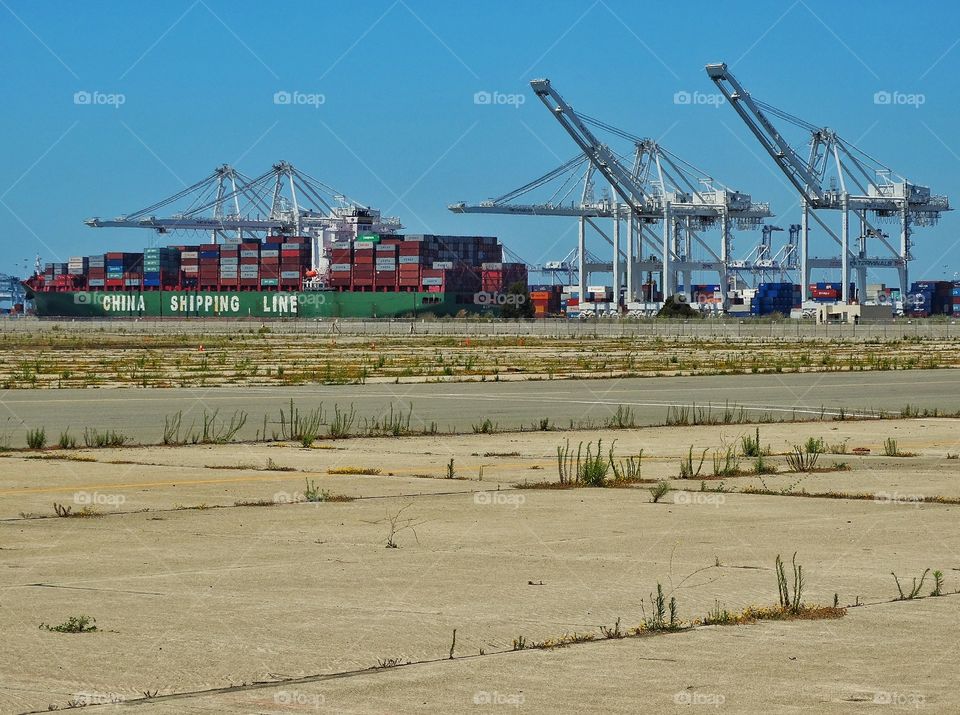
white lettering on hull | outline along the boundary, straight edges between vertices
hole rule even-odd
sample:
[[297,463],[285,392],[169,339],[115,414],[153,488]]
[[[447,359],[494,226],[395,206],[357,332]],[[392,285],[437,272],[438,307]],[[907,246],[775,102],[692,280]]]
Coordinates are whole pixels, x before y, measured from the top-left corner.
[[90,294],[95,296],[94,300],[99,303],[106,312],[141,312],[145,311],[145,301],[143,295],[135,295],[119,293],[112,294],[108,293],[101,294]]

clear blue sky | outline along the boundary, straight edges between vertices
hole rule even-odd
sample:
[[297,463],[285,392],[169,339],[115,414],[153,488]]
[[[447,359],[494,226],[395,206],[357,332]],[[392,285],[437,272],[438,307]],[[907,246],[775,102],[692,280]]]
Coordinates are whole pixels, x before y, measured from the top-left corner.
[[[675,92],[714,92],[702,66],[726,60],[753,94],[818,124],[829,125],[911,179],[946,194],[960,208],[960,134],[957,123],[960,68],[960,8],[952,3],[849,2],[797,1],[646,3],[620,1],[455,3],[429,0],[373,0],[357,3],[173,0],[158,2],[0,0],[0,62],[6,107],[0,118],[4,149],[0,172],[1,271],[22,272],[24,259],[66,260],[68,256],[122,249],[140,250],[152,236],[144,232],[86,228],[81,220],[92,215],[111,217],[157,201],[228,162],[253,176],[283,158],[361,201],[400,216],[410,232],[494,234],[531,262],[563,257],[576,241],[574,220],[451,215],[447,203],[493,197],[538,176],[576,153],[574,145],[528,89],[531,77],[548,77],[576,108],[644,136],[651,136],[726,184],[770,202],[782,225],[798,221],[795,197],[730,107],[675,105]],[[946,278],[960,269],[960,213],[952,212],[937,227],[917,232],[912,277]],[[324,94],[323,106],[277,106],[272,95],[281,90]],[[474,92],[522,93],[527,100],[520,107],[475,105]],[[74,104],[74,92],[122,93],[126,101],[119,107]],[[924,95],[923,105],[877,105],[873,98],[878,90]],[[745,253],[759,236],[739,233],[734,253]],[[813,253],[826,253],[827,238],[815,236]],[[892,285],[894,276],[871,276]]]

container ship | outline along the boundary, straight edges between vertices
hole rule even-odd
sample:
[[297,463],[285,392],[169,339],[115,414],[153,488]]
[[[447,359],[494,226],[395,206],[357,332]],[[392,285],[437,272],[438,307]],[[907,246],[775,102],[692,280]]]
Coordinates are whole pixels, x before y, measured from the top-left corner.
[[[498,294],[527,291],[527,265],[504,261],[504,248],[496,237],[402,234],[399,219],[381,217],[380,211],[351,200],[282,160],[266,173],[250,179],[229,165],[221,166],[200,182],[144,209],[111,220],[87,219],[88,227],[147,228],[162,236],[176,230],[205,238],[178,245],[151,246],[140,252],[115,252],[70,258],[67,263],[48,263],[22,283],[38,317],[211,318],[390,318],[430,314],[440,316],[499,309]],[[158,208],[170,210],[168,217],[156,216]]]
[[526,264],[503,262],[503,248],[496,237],[381,233],[364,232],[362,228],[353,236],[339,236],[325,243],[312,237],[272,235],[262,240],[224,239],[222,243],[144,248],[143,253],[117,252],[70,258],[67,263],[47,263],[43,270],[23,283],[39,317],[260,318],[391,318],[429,314],[441,316],[496,308],[497,300],[487,297],[527,288]]

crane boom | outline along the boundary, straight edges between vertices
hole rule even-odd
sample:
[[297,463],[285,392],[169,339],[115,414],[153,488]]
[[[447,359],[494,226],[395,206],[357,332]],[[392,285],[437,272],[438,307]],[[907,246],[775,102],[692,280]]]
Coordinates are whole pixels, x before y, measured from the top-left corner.
[[608,147],[599,141],[572,108],[552,86],[549,79],[535,79],[529,83],[538,97],[550,111],[593,164],[604,176],[618,195],[640,215],[648,209],[646,205],[649,198],[646,193]]
[[820,183],[810,166],[796,153],[766,116],[758,104],[729,71],[725,63],[706,64],[707,74],[777,164],[788,179],[813,208],[824,199]]

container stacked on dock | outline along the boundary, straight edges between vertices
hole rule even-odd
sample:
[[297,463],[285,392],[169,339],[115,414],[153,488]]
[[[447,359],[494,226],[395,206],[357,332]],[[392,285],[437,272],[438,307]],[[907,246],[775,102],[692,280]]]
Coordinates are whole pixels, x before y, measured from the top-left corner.
[[755,315],[768,315],[774,313],[778,313],[789,316],[792,309],[801,305],[800,287],[791,283],[759,283],[755,296],[751,300],[751,313]]
[[960,279],[951,283],[951,311],[954,316],[960,317]]
[[561,300],[561,310],[565,313],[568,318],[578,318],[580,314],[580,298],[578,286],[563,286],[561,289],[560,302]]
[[955,315],[953,295],[955,283],[948,281],[917,281],[912,284],[910,292],[904,307],[906,314],[916,317],[926,317],[932,315]]
[[540,318],[558,314],[564,311],[564,306],[562,306],[563,286],[557,285],[542,285],[540,286],[532,286],[529,293],[530,299],[533,307],[534,317]]
[[691,284],[691,292],[692,302],[704,305],[722,305],[723,299],[720,284]]
[[[810,284],[808,288],[810,299],[817,302],[836,302],[842,300],[842,283],[838,282],[819,282],[814,284]],[[849,289],[849,296],[853,299],[857,299],[857,291],[855,283],[851,283]]]

